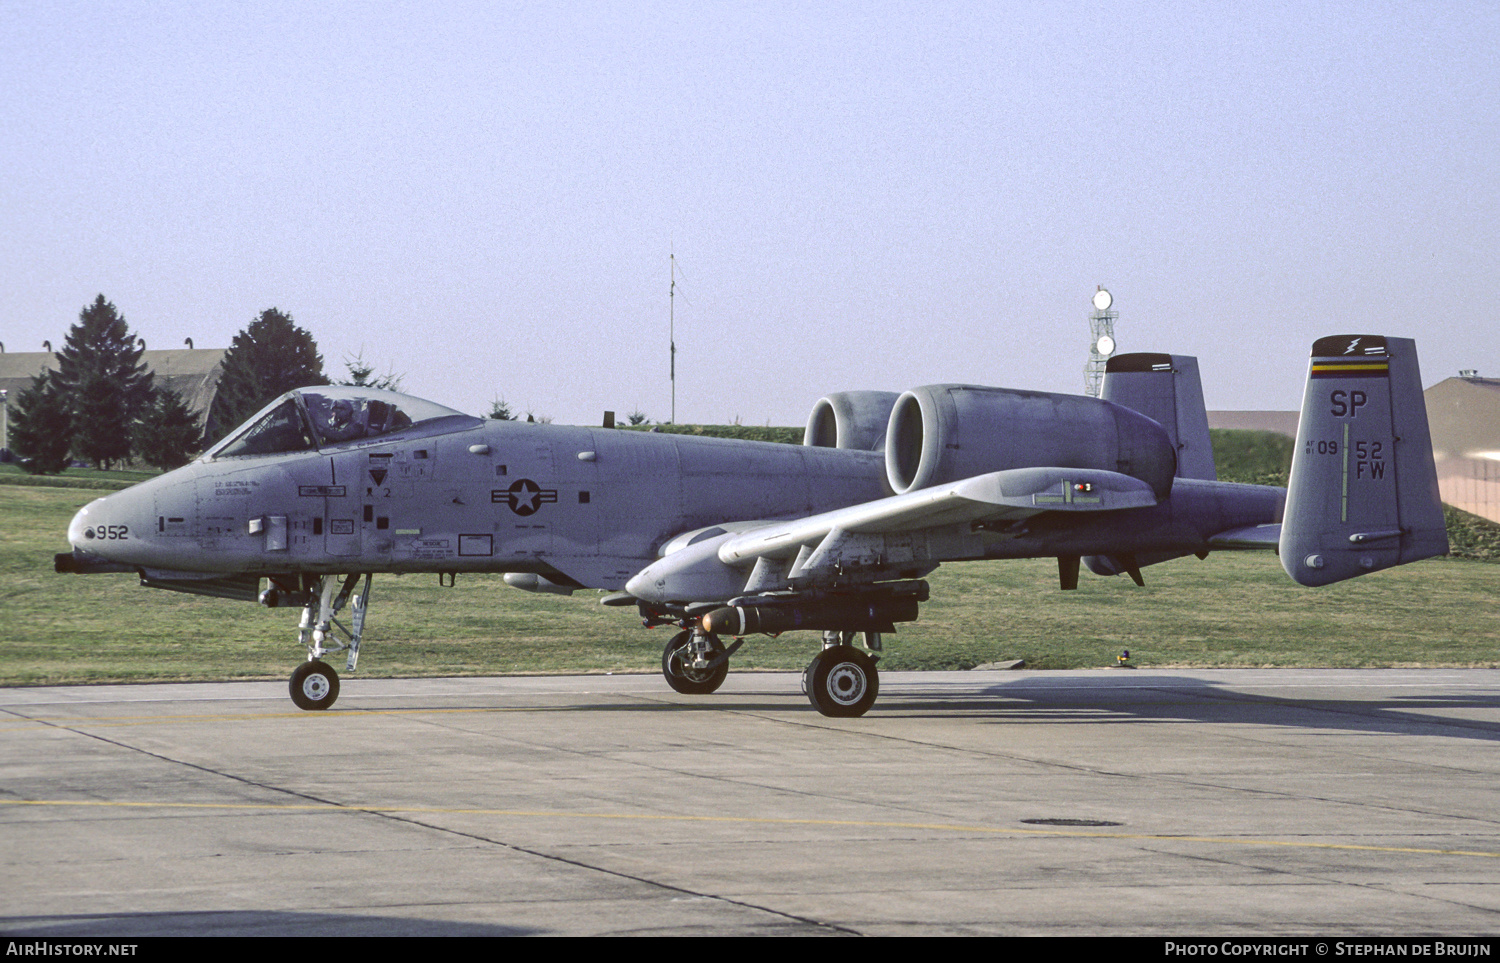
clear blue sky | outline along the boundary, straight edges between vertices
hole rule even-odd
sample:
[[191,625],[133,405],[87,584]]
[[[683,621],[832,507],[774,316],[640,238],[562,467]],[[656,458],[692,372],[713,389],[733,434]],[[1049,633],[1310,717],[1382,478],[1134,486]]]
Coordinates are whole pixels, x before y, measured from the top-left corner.
[[223,346],[264,307],[279,306],[315,334],[332,374],[353,353],[403,374],[408,392],[478,413],[496,396],[562,422],[595,423],[604,409],[667,417],[668,251],[677,252],[678,421],[799,424],[824,392],[954,382],[1080,391],[1090,297],[1098,283],[1115,292],[1121,348],[1198,354],[1210,408],[1297,408],[1310,341],[1326,333],[1376,333],[1416,337],[1428,385],[1467,366],[1500,377],[1500,6],[1495,3],[754,3],[10,3],[0,4],[0,339],[11,352],[58,344],[85,304],[102,291],[152,347]]

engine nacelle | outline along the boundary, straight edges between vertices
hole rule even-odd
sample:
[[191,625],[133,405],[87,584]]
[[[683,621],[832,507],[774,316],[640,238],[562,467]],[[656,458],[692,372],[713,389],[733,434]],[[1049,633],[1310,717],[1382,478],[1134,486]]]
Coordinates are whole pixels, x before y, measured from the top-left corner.
[[890,413],[885,446],[887,479],[896,494],[996,471],[1029,467],[1087,468],[1118,472],[1148,483],[1160,499],[1169,495],[1176,469],[1176,448],[1160,424],[1130,409],[1092,397],[963,385],[929,385],[902,393]]
[[804,437],[803,445],[879,452],[884,444],[890,413],[899,396],[893,392],[869,391],[850,391],[831,394],[819,400],[810,413]]

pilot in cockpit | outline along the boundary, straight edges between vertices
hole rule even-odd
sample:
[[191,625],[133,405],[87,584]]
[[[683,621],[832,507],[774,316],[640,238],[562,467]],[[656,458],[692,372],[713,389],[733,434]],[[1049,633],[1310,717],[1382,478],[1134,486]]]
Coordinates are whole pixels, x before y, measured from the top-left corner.
[[367,430],[352,401],[345,399],[336,399],[321,414],[319,429],[326,441],[335,442],[351,440],[365,437]]

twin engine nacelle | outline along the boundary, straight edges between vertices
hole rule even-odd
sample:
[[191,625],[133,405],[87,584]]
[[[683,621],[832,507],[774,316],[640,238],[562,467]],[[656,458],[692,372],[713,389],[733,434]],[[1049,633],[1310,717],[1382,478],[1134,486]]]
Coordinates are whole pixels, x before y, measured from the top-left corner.
[[996,471],[1033,467],[1097,469],[1122,473],[1148,483],[1160,499],[1169,494],[1177,468],[1175,444],[1159,423],[1129,408],[1092,397],[965,385],[931,385],[904,392],[848,392],[829,395],[815,404],[804,435],[804,445],[884,451],[887,483],[898,494]]

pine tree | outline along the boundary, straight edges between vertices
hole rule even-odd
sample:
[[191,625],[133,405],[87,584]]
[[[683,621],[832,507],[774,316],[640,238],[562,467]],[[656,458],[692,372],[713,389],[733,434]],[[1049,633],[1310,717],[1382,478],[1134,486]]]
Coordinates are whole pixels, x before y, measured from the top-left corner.
[[399,375],[388,369],[386,374],[376,376],[375,366],[364,360],[362,350],[353,357],[345,356],[345,363],[348,379],[338,383],[342,385],[360,387],[369,387],[392,391],[401,391],[404,375]]
[[141,359],[143,350],[116,309],[102,294],[80,313],[80,319],[69,332],[62,350],[58,354],[57,389],[65,396],[72,419],[71,444],[73,454],[101,468],[130,459],[130,429],[138,413],[150,400],[153,377]]
[[141,413],[134,427],[132,439],[137,456],[154,467],[164,471],[180,467],[190,461],[198,445],[201,436],[197,420],[186,406],[178,393],[167,387],[162,387],[153,392],[152,402]]
[[59,389],[53,372],[44,371],[34,377],[30,386],[19,393],[9,408],[9,441],[22,469],[33,474],[56,474],[67,468],[70,444],[71,420],[66,397]]
[[204,432],[205,447],[216,442],[282,392],[305,386],[329,384],[316,343],[309,332],[296,326],[291,316],[271,307],[237,335],[224,357],[223,368]]

